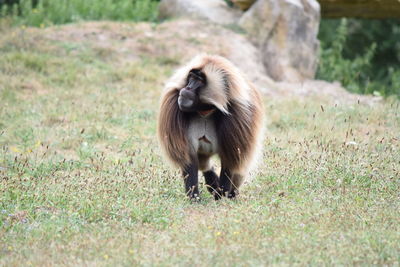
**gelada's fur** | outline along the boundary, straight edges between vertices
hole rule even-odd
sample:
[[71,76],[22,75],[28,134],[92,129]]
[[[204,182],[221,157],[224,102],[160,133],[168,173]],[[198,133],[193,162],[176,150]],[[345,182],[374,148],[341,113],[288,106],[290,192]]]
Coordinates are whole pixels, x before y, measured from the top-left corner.
[[164,152],[170,161],[181,168],[185,168],[192,160],[187,131],[189,126],[190,114],[180,111],[177,102],[179,92],[186,84],[189,71],[193,69],[199,69],[206,75],[207,86],[201,90],[200,95],[202,102],[214,105],[218,110],[215,121],[218,138],[218,154],[224,167],[242,175],[246,175],[255,159],[262,138],[263,124],[263,108],[260,95],[254,87],[232,63],[223,57],[211,55],[201,55],[196,57],[188,64],[177,71],[168,82],[162,94],[158,120],[158,138]]

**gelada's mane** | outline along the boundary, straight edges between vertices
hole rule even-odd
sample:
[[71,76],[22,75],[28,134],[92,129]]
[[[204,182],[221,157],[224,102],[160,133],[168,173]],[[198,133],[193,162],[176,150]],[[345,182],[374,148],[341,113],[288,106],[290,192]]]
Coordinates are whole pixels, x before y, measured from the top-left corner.
[[188,64],[177,71],[171,78],[164,89],[161,99],[158,121],[158,137],[162,148],[168,159],[174,164],[183,168],[191,162],[187,133],[190,117],[187,113],[180,111],[177,104],[180,89],[186,85],[187,77],[190,70],[199,69],[206,75],[207,85],[201,93],[200,99],[204,102],[214,105],[219,111],[216,117],[216,123],[219,147],[218,152],[221,159],[226,168],[239,171],[247,170],[253,158],[261,136],[263,120],[262,114],[262,102],[258,91],[247,81],[243,75],[231,62],[220,56],[200,55],[194,59]]

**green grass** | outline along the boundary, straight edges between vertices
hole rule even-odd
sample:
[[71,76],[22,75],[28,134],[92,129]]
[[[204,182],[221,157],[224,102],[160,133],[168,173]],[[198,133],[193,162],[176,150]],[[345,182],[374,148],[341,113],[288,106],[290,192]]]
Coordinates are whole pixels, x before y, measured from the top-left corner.
[[19,4],[9,5],[0,5],[0,16],[11,16],[13,23],[23,25],[29,25],[39,27],[43,27],[55,24],[61,24],[85,20],[111,20],[134,21],[152,21],[156,20],[157,14],[158,1],[154,0],[87,0],[83,1],[77,0],[37,0],[34,6],[32,0],[20,0]]
[[[160,156],[155,136],[155,124],[159,96],[163,83],[177,66],[177,61],[149,51],[132,60],[125,60],[113,50],[100,49],[95,41],[58,41],[37,31],[3,30],[0,40],[0,266],[79,265],[214,265],[218,266],[281,265],[399,265],[400,259],[400,145],[400,101],[391,98],[371,106],[356,103],[336,106],[329,100],[317,97],[276,99],[265,98],[266,126],[267,130],[259,172],[252,181],[244,186],[238,199],[215,202],[202,186],[202,201],[194,204],[185,199],[180,171],[167,167]],[[126,31],[135,32],[134,24],[125,24]]]

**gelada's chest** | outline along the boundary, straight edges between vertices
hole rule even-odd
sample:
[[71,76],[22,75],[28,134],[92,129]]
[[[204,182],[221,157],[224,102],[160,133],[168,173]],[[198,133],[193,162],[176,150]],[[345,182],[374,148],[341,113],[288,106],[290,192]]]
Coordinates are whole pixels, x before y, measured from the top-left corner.
[[191,145],[195,152],[205,154],[213,154],[217,153],[218,144],[215,123],[212,116],[206,117],[197,116],[191,120],[189,127],[189,141]]

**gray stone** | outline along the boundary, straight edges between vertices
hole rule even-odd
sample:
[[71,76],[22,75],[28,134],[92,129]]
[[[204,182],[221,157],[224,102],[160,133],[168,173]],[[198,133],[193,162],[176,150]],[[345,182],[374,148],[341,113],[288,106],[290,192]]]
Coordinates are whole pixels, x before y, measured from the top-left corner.
[[272,78],[278,81],[282,81],[297,82],[314,78],[318,62],[318,58],[319,42],[317,38],[320,18],[320,6],[316,0],[259,0],[240,18],[239,25],[246,30],[250,38],[257,46],[261,51],[262,59],[268,73]]
[[224,0],[162,0],[159,7],[159,17],[162,19],[173,17],[180,17],[201,19],[205,19],[215,23],[222,24],[236,24],[242,13],[239,9],[229,7]]

